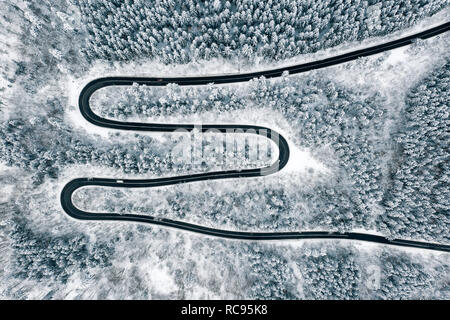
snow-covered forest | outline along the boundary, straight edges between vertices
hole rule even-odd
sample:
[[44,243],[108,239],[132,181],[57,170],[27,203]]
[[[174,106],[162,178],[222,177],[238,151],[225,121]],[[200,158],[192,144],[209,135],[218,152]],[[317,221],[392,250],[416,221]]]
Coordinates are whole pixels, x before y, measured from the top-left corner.
[[[276,148],[263,138],[240,133],[232,138],[244,151],[224,153],[213,148],[225,138],[215,133],[204,135],[200,143],[205,156],[199,161],[176,156],[176,148],[194,135],[138,133],[96,129],[80,116],[77,104],[78,94],[87,81],[101,76],[158,72],[158,76],[183,70],[183,74],[213,73],[218,64],[235,65],[247,70],[280,64],[288,59],[309,60],[312,54],[337,54],[366,42],[384,42],[450,20],[449,0],[368,0],[194,1],[4,0],[0,9],[0,248],[0,299],[79,299],[242,298],[255,299],[450,299],[448,254],[346,241],[286,241],[275,243],[230,241],[155,226],[118,222],[83,222],[69,218],[60,207],[60,192],[65,183],[77,177],[150,178],[233,169],[257,168],[273,163]],[[74,203],[85,210],[154,215],[229,230],[276,231],[327,230],[372,232],[395,238],[450,243],[449,138],[450,39],[448,33],[403,48],[321,70],[273,79],[260,78],[238,84],[185,87],[172,84],[156,88],[141,86],[102,88],[90,100],[96,114],[115,120],[166,123],[230,123],[262,125],[278,130],[288,140],[292,153],[288,166],[274,176],[202,182],[148,189],[84,188],[74,193]],[[268,147],[263,156],[252,160],[247,149]]]
[[449,127],[450,97],[450,62],[435,70],[409,92],[406,101],[406,106],[397,130],[392,134],[395,142],[394,161],[390,164],[389,183],[383,202],[387,212],[380,216],[380,229],[397,237],[412,237],[427,234],[433,234],[438,241],[449,242],[450,219],[449,212],[450,205],[449,170],[449,147],[448,143],[450,139]]
[[90,37],[87,46],[87,53],[90,58],[95,58],[127,60],[140,57],[157,57],[167,63],[184,63],[197,59],[241,57],[246,60],[252,60],[257,56],[278,60],[335,46],[344,42],[359,40],[372,36],[384,35],[412,25],[422,18],[434,14],[448,4],[447,0],[424,1],[412,0],[382,1],[378,0],[370,1],[317,0],[299,1],[292,0],[274,1],[245,0],[233,1],[210,0],[203,2],[188,0],[158,1],[154,4],[144,0],[138,1],[95,1],[77,0],[81,9],[83,20],[87,25]]

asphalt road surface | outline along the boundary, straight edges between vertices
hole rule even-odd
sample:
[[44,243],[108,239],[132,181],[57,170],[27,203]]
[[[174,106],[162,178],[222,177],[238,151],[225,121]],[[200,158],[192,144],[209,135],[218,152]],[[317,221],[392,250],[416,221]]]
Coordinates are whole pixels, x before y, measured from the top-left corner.
[[[244,125],[224,125],[208,124],[201,127],[202,133],[211,130],[222,132],[242,131],[264,136],[273,141],[279,147],[279,158],[270,166],[264,168],[222,171],[154,179],[133,179],[81,178],[75,179],[66,184],[61,193],[61,202],[63,210],[71,217],[83,220],[97,220],[128,221],[154,224],[199,233],[204,235],[243,240],[278,240],[301,239],[341,239],[365,241],[383,244],[450,252],[450,245],[409,240],[397,239],[391,239],[375,234],[350,232],[346,233],[319,231],[287,232],[244,232],[216,229],[174,220],[134,214],[98,213],[82,211],[75,206],[72,201],[72,195],[79,188],[90,186],[98,186],[128,188],[146,188],[164,186],[198,181],[250,177],[258,177],[278,172],[286,165],[289,159],[289,148],[286,139],[272,129],[258,126]],[[81,92],[79,98],[79,110],[86,120],[95,125],[102,127],[123,130],[161,132],[172,132],[180,129],[190,132],[196,128],[194,124],[159,124],[116,121],[100,117],[93,112],[90,106],[89,101],[92,94],[101,88],[109,86],[130,86],[134,83],[150,86],[164,86],[170,83],[175,83],[179,85],[198,85],[231,83],[248,81],[254,78],[263,76],[267,78],[279,77],[285,72],[295,74],[340,64],[363,57],[372,55],[404,46],[409,45],[418,39],[426,39],[448,31],[450,27],[450,22],[410,36],[386,43],[321,60],[283,68],[243,74],[211,76],[163,78],[139,77],[109,77],[96,79],[87,84]]]

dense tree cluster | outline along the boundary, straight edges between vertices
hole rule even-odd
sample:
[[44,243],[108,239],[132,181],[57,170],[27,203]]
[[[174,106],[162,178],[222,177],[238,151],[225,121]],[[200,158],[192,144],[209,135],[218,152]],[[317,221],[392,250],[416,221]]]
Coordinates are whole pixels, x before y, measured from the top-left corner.
[[93,164],[121,170],[126,173],[158,173],[168,170],[172,164],[170,157],[166,154],[158,154],[158,147],[150,148],[156,143],[149,137],[141,136],[133,147],[126,147],[122,143],[97,147],[95,143],[89,143],[87,139],[74,137],[71,132],[58,127],[58,118],[36,118],[32,119],[33,125],[21,119],[8,120],[0,125],[0,160],[7,165],[21,167],[33,173],[34,182],[38,184],[46,177],[57,178],[60,168],[72,164]]
[[100,188],[88,188],[77,191],[74,195],[74,203],[84,210],[94,212],[105,212],[130,213],[155,216],[190,222],[208,226],[247,231],[300,230],[303,224],[305,217],[298,219],[299,214],[294,208],[298,199],[295,195],[280,188],[252,186],[252,190],[244,191],[221,191],[215,186],[206,188],[194,186],[192,191],[182,187],[172,186],[168,189],[138,190],[120,190]]
[[287,263],[287,259],[274,250],[262,250],[254,246],[246,246],[243,254],[247,263],[250,290],[249,294],[251,299],[291,299],[295,298],[293,291],[292,284],[293,278],[292,271]]
[[431,239],[448,243],[450,239],[450,189],[449,185],[450,177],[450,168],[449,163],[450,155],[449,142],[450,138],[449,127],[450,99],[450,65],[448,61],[444,66],[437,69],[411,90],[407,98],[403,118],[398,130],[394,135],[397,146],[396,153],[393,161],[390,184],[383,201],[386,211],[379,219],[379,229],[393,237],[415,237]]
[[434,14],[449,3],[445,0],[426,1],[418,0],[372,0],[368,1],[356,0],[347,1],[339,0],[316,0],[300,1],[290,0],[274,1],[246,0],[230,1],[210,0],[202,2],[179,0],[149,2],[144,0],[117,1],[89,0],[77,0],[90,35],[86,52],[89,57],[113,60],[126,60],[142,57],[154,57],[166,63],[185,63],[198,58],[209,59],[215,57],[252,59],[257,56],[278,60],[300,54],[313,52],[338,45],[346,41],[361,40],[369,36],[383,35],[412,25],[421,18]]
[[317,190],[316,201],[325,205],[317,208],[318,214],[317,218],[319,223],[343,229],[351,228],[357,225],[367,227],[371,224],[371,217],[374,208],[382,198],[381,181],[381,147],[383,142],[380,130],[383,126],[386,115],[382,97],[377,94],[363,98],[355,92],[339,87],[333,82],[325,80],[309,80],[305,83],[298,79],[287,78],[278,82],[269,82],[263,78],[255,82],[252,96],[260,105],[269,104],[282,111],[284,116],[293,128],[297,128],[297,135],[299,146],[309,148],[319,159],[329,164],[337,160],[337,172],[340,173],[337,178],[338,188]]
[[355,258],[354,252],[347,249],[332,250],[336,252],[321,253],[317,248],[308,249],[309,255],[298,263],[299,269],[301,270],[304,282],[303,287],[305,294],[305,298],[322,300],[327,299],[337,299],[341,300],[358,299],[360,298],[359,288],[361,280],[361,274],[359,265]]
[[94,110],[105,117],[123,120],[132,117],[147,117],[151,118],[189,115],[208,111],[221,112],[236,110],[244,107],[242,99],[234,91],[227,87],[222,87],[211,85],[199,87],[181,87],[176,84],[170,84],[163,88],[150,87],[143,85],[134,84],[133,86],[123,88],[117,87],[104,88],[95,93],[92,98],[91,105]]
[[433,277],[426,269],[424,265],[413,261],[407,256],[403,254],[390,254],[384,251],[381,257],[382,276],[381,274],[381,286],[377,293],[378,298],[389,300],[397,299],[428,299],[433,296],[433,289],[437,284],[432,282],[439,279],[433,279]]
[[[144,174],[149,173],[159,175],[164,172],[169,174],[217,170],[233,169],[237,166],[241,168],[258,167],[263,167],[272,163],[269,146],[266,152],[261,151],[259,160],[253,161],[249,153],[244,151],[255,141],[241,136],[234,139],[241,147],[231,150],[227,150],[219,146],[223,144],[223,136],[213,133],[204,137],[196,136],[195,154],[186,158],[183,150],[178,152],[179,146],[189,142],[175,138],[163,145],[149,136],[139,135],[131,146],[118,142],[112,143],[101,143],[83,135],[78,135],[61,127],[61,109],[51,117],[35,117],[27,121],[21,118],[11,119],[0,124],[0,161],[10,166],[17,166],[33,173],[34,183],[39,184],[47,177],[57,178],[61,168],[74,164],[89,164],[116,169],[128,174]],[[54,104],[56,108],[60,106],[59,101],[48,101],[48,106]]]
[[89,246],[87,237],[83,235],[67,235],[56,237],[34,231],[22,220],[16,220],[10,235],[14,252],[14,259],[16,276],[21,278],[44,279],[49,279],[66,282],[69,276],[74,272],[93,267],[105,267],[110,265],[109,257],[114,253],[114,247],[107,243],[97,243],[93,246]]

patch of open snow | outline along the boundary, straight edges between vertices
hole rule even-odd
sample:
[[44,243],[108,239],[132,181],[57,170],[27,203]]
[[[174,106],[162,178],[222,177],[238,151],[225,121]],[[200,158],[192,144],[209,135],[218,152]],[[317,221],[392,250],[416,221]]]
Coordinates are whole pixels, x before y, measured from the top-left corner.
[[337,81],[348,86],[353,86],[358,85],[370,90],[373,93],[380,92],[388,98],[393,97],[393,93],[403,92],[404,93],[410,88],[435,66],[443,62],[449,55],[449,44],[450,37],[447,33],[436,37],[425,40],[421,40],[410,46],[395,49],[370,57],[363,58],[345,66],[340,65],[329,68],[328,72],[330,72]]
[[0,172],[3,172],[9,169],[8,165],[7,167],[6,164],[0,162]]
[[0,204],[6,202],[10,199],[12,195],[15,190],[15,186],[13,185],[3,185],[5,186],[0,186]]
[[148,268],[148,264],[144,263],[144,264],[141,263],[142,266],[140,270],[144,273],[145,277],[149,282],[149,287],[152,287],[157,293],[165,295],[169,295],[175,292],[178,288],[173,278],[169,273],[166,267],[157,267],[155,266],[151,269]]
[[322,163],[313,157],[311,153],[307,150],[301,150],[293,144],[288,142],[290,150],[290,157],[288,163],[282,171],[291,172],[303,172],[307,171],[311,173],[316,173],[331,174],[331,170]]

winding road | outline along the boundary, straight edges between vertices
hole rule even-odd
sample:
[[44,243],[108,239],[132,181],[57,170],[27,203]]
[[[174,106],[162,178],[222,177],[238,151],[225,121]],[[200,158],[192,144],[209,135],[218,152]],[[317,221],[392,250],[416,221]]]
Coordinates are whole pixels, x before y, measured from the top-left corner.
[[[349,232],[344,233],[321,231],[287,232],[244,232],[216,229],[174,220],[133,214],[99,213],[82,211],[75,206],[72,201],[72,195],[79,188],[90,186],[97,186],[127,188],[142,188],[157,187],[197,181],[251,177],[256,177],[276,173],[286,165],[289,159],[289,148],[286,139],[272,129],[258,126],[244,125],[231,125],[209,124],[201,126],[201,132],[212,130],[221,132],[244,131],[266,137],[274,142],[279,147],[279,157],[272,165],[264,168],[213,172],[155,179],[135,179],[79,178],[72,180],[64,186],[60,198],[62,207],[67,214],[74,218],[84,220],[105,220],[141,222],[170,227],[217,237],[245,240],[278,240],[301,239],[343,239],[365,241],[383,244],[450,252],[450,245],[418,241],[398,239],[391,239],[375,234]],[[267,78],[280,77],[286,70],[290,75],[335,65],[397,48],[411,44],[417,39],[426,39],[448,31],[450,27],[450,22],[441,25],[419,33],[393,41],[321,60],[288,67],[251,73],[218,76],[162,78],[136,77],[109,77],[93,80],[84,87],[79,96],[79,107],[81,113],[86,120],[95,125],[102,127],[123,130],[162,132],[172,132],[180,129],[189,132],[197,128],[192,124],[166,124],[127,122],[121,122],[100,117],[93,112],[89,104],[90,98],[95,91],[108,86],[130,86],[134,83],[151,86],[164,86],[170,83],[175,83],[179,85],[198,85],[231,83],[248,81],[254,78],[263,76]]]

